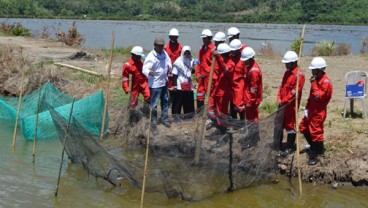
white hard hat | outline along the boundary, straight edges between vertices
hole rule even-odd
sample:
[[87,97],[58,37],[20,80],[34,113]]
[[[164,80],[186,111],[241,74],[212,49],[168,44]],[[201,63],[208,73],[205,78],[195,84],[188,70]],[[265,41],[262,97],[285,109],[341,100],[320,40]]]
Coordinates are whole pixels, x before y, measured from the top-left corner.
[[247,47],[243,49],[241,53],[241,58],[239,58],[243,61],[245,61],[249,59],[254,57],[256,53],[255,52],[251,47]]
[[228,38],[229,38],[240,33],[239,29],[235,27],[232,27],[228,29],[227,34]]
[[321,69],[327,67],[326,61],[321,57],[317,57],[313,58],[313,59],[309,67],[309,69]]
[[225,43],[222,43],[218,45],[217,48],[218,53],[221,54],[227,53],[231,51],[231,49],[229,45]]
[[169,32],[169,36],[179,36],[179,32],[176,28],[172,28]]
[[214,37],[213,40],[216,41],[226,41],[226,37],[225,33],[221,32],[217,32]]
[[131,51],[131,53],[139,56],[144,56],[143,49],[142,47],[138,46],[134,46]]
[[211,30],[207,29],[204,29],[202,32],[200,37],[202,38],[207,37],[212,37],[213,36]]
[[241,41],[239,39],[235,39],[231,41],[229,46],[230,46],[233,51],[241,49],[242,45]]
[[282,63],[289,63],[294,62],[298,60],[298,56],[296,52],[292,51],[287,51],[284,56],[282,60]]

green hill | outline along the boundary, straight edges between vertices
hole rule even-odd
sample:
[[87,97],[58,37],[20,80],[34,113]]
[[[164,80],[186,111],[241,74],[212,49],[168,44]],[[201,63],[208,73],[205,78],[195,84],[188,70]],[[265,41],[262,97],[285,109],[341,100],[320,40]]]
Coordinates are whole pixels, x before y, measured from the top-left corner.
[[84,18],[93,19],[148,20],[189,21],[228,22],[271,23],[312,23],[335,24],[368,24],[368,0],[301,0],[297,1],[293,0],[176,0],[172,1],[154,0],[55,0],[0,0],[0,13],[1,17],[24,17],[47,18]]

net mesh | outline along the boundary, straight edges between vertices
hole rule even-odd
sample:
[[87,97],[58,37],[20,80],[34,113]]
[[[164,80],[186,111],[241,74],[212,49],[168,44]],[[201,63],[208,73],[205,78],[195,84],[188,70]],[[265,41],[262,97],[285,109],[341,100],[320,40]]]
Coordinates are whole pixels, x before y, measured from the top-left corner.
[[[158,130],[154,133],[150,128],[149,115],[151,111],[147,106],[142,105],[129,112],[128,107],[123,108],[115,130],[121,136],[118,141],[123,142],[122,156],[111,155],[90,135],[86,134],[82,127],[78,124],[77,119],[73,119],[67,137],[66,148],[68,155],[72,162],[82,163],[92,175],[105,179],[115,185],[120,185],[123,178],[139,190],[144,185],[147,192],[162,192],[169,198],[179,198],[186,201],[198,201],[212,196],[219,193],[241,189],[251,185],[256,181],[274,179],[277,172],[277,160],[279,152],[279,143],[278,134],[282,129],[281,125],[284,112],[283,108],[256,123],[244,122],[230,118],[224,115],[218,116],[222,123],[226,123],[227,131],[223,132],[215,128],[205,130],[200,150],[199,164],[194,165],[194,161],[196,145],[201,136],[206,120],[203,116],[203,108],[191,114],[181,116],[181,122],[175,123],[169,128],[158,124]],[[66,120],[53,115],[53,120],[62,139],[65,135]],[[145,184],[143,184],[145,149],[148,139],[150,134],[148,170],[145,174],[147,178]],[[104,141],[107,145],[109,140]]]
[[[58,136],[55,128],[52,122],[51,116],[46,105],[46,103],[60,113],[63,117],[67,118],[69,115],[69,111],[73,98],[59,91],[55,86],[48,82],[43,85],[29,94],[22,97],[18,126],[21,130],[26,140],[33,140],[34,138],[37,112],[39,112],[38,117],[37,139],[55,138]],[[74,115],[85,129],[90,133],[94,135],[99,135],[102,124],[102,117],[104,105],[103,91],[99,91],[91,95],[75,102]],[[0,119],[4,120],[8,120],[15,123],[17,113],[19,97],[12,98],[0,97]],[[106,127],[108,123],[108,119],[106,119]],[[40,97],[40,103],[38,101]]]

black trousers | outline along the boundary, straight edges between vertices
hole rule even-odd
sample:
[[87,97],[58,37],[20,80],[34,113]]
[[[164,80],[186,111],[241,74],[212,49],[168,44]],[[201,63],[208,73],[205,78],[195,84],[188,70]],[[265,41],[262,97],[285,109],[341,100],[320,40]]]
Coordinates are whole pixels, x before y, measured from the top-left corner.
[[184,91],[178,90],[173,93],[173,98],[172,113],[173,115],[177,114],[181,114],[183,108],[183,110],[184,114],[193,113],[194,111],[194,98],[193,91]]

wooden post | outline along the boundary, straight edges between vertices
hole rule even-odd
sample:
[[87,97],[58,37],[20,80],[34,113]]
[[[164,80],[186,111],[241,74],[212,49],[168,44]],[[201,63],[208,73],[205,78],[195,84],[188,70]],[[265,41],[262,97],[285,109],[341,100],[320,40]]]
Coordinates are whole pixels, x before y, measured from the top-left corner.
[[68,124],[67,124],[64,137],[62,153],[61,158],[61,162],[60,162],[58,178],[56,190],[54,196],[57,197],[58,193],[59,186],[60,182],[60,179],[62,167],[64,155],[66,142],[68,133],[69,131],[70,124],[71,122],[72,114],[74,106],[75,98],[74,98],[71,106],[70,113],[68,120]]
[[106,116],[108,108],[109,95],[110,87],[110,80],[111,78],[110,73],[111,75],[112,60],[114,48],[115,34],[114,30],[112,33],[112,38],[111,49],[109,62],[108,69],[107,79],[108,79],[106,94],[106,100],[105,102],[103,115],[102,124],[100,135],[100,141],[102,141],[104,134],[105,126]]
[[[296,87],[295,104],[295,117],[296,141],[296,154],[297,162],[298,176],[299,186],[299,190],[300,196],[302,193],[302,182],[301,178],[300,161],[300,157],[299,150],[300,152],[299,140],[298,131],[299,133],[298,116],[298,109],[299,105],[298,101],[299,93],[298,95],[299,87],[299,73],[300,73],[299,69],[299,65],[298,64],[297,79]],[[301,39],[301,40],[299,52],[298,63],[302,62],[301,61],[301,58],[303,46],[305,30],[306,25],[305,23],[302,30]]]
[[38,125],[38,121],[40,105],[41,89],[41,81],[40,79],[39,85],[38,100],[37,111],[35,125],[34,139],[33,144],[33,149],[32,153],[33,159],[33,163],[35,163],[35,155],[36,143],[37,137]]
[[205,133],[205,124],[207,116],[208,107],[208,103],[210,95],[210,93],[212,85],[212,80],[216,58],[213,55],[212,59],[210,75],[208,83],[206,95],[205,99],[205,103],[203,111],[203,115],[202,119],[203,119],[202,125],[201,134],[196,144],[195,151],[194,165],[198,165],[200,157],[200,152],[202,140],[204,139]]
[[142,186],[141,197],[140,208],[143,208],[144,206],[144,201],[145,189],[147,174],[148,161],[149,155],[149,148],[150,140],[151,122],[152,114],[152,110],[150,107],[149,122],[148,136],[147,139],[145,161],[144,167],[143,182]]
[[17,129],[19,118],[20,111],[22,103],[23,90],[24,86],[25,69],[24,66],[22,70],[21,81],[21,86],[19,98],[17,112],[16,116],[16,120],[14,128],[12,143],[13,150],[15,151],[16,149],[16,139]]

